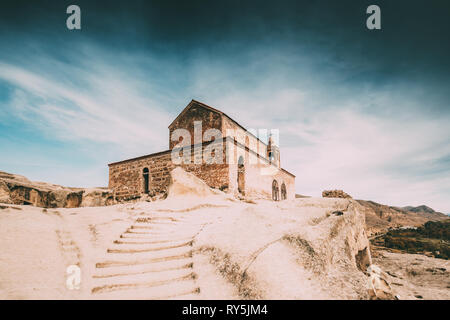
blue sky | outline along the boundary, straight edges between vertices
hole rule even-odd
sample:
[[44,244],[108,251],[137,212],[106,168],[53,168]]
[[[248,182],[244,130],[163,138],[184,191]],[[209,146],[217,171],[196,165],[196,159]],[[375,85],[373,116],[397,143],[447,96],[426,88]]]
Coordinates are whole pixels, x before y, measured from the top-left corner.
[[30,4],[24,1],[3,1],[0,5],[0,170],[21,174],[33,179],[71,186],[103,186],[107,184],[107,163],[164,150],[168,147],[168,125],[191,99],[197,99],[223,111],[248,128],[280,129],[281,165],[297,176],[296,187],[298,193],[319,196],[324,189],[341,188],[356,198],[400,206],[425,204],[443,212],[450,212],[450,121],[449,5],[442,1],[378,1],[382,11],[382,31],[370,32],[365,27],[365,8],[371,3],[364,1],[325,1],[237,2],[193,1],[185,5],[172,1],[75,1],[82,9],[82,31],[70,31],[65,28],[65,8],[72,2],[58,1],[43,1]]

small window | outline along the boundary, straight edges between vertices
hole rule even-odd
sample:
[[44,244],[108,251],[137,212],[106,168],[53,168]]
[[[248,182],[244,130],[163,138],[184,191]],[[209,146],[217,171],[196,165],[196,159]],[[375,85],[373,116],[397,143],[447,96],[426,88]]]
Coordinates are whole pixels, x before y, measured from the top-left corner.
[[281,200],[286,200],[287,198],[287,192],[285,183],[283,182],[281,186]]
[[144,168],[143,171],[143,189],[145,194],[148,194],[149,192],[149,170],[148,168]]
[[243,156],[240,156],[238,160],[238,167],[240,168],[244,167],[244,160]]
[[279,191],[278,182],[275,180],[273,180],[272,187],[272,200],[277,201],[279,201]]

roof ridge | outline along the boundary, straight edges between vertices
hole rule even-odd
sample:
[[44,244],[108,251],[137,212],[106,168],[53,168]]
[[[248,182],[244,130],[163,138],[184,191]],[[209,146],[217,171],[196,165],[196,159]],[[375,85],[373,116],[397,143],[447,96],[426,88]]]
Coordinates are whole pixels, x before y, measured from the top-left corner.
[[249,131],[243,126],[224,112],[220,110],[210,106],[200,101],[193,99],[192,98],[188,105],[184,108],[172,122],[168,127],[170,128],[180,116],[186,112],[192,105],[192,103],[195,103],[200,105],[211,110],[220,114],[226,117],[252,136],[262,143],[267,146],[268,144],[260,139],[260,138],[251,132]]

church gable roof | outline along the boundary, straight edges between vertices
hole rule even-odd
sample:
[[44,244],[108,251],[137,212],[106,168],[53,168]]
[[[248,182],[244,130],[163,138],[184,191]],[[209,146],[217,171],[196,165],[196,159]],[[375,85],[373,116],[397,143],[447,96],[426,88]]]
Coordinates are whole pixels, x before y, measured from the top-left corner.
[[173,126],[177,121],[180,118],[190,109],[195,106],[199,106],[221,115],[225,117],[234,123],[249,134],[265,145],[267,145],[268,144],[262,141],[256,136],[252,133],[250,132],[236,121],[223,112],[199,101],[192,99],[191,101],[182,111],[172,122],[168,127],[169,129],[173,127]]
[[216,113],[223,115],[225,114],[219,110],[218,110],[203,103],[195,100],[193,99],[172,122],[168,127],[170,128],[174,127],[173,126],[177,121],[179,119],[187,113],[192,107],[197,106],[198,106]]

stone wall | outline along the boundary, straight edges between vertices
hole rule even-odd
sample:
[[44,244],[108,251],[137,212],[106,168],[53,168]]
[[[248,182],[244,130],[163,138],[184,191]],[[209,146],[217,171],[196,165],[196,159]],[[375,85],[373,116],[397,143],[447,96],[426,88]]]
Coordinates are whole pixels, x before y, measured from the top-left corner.
[[144,157],[128,160],[112,164],[109,165],[109,189],[113,190],[114,197],[118,200],[129,200],[138,198],[144,193],[144,181],[143,172],[144,168],[149,168],[149,177],[150,183],[149,194],[152,196],[164,191],[164,186],[168,184],[169,172],[171,165],[170,151],[166,151]]
[[[144,168],[148,168],[149,172],[149,196],[152,197],[166,196],[170,180],[170,171],[177,166],[181,166],[185,170],[192,173],[207,183],[210,187],[224,190],[228,190],[228,167],[225,161],[225,155],[222,153],[222,164],[209,164],[201,160],[206,148],[215,149],[214,146],[221,144],[223,149],[224,142],[218,141],[216,142],[206,142],[200,145],[190,146],[191,154],[191,163],[184,162],[180,164],[174,164],[172,160],[171,150],[166,151],[139,158],[127,160],[109,165],[109,188],[112,189],[117,200],[129,200],[138,198],[144,195]],[[195,163],[196,158],[199,163]],[[181,152],[181,149],[175,151]]]
[[[222,131],[222,115],[219,113],[208,109],[194,102],[191,102],[195,105],[188,109],[182,114],[170,125],[169,130],[169,149],[173,149],[176,145],[183,146],[188,146],[194,144],[194,121],[202,121],[202,138],[206,130],[213,128]],[[174,130],[179,128],[188,130],[191,136],[191,141],[172,141],[172,134]]]
[[245,186],[243,196],[251,198],[259,198],[272,199],[272,182],[276,180],[280,190],[283,183],[286,187],[286,191],[287,199],[295,199],[295,176],[282,169],[280,169],[269,163],[266,158],[260,156],[245,146],[231,139],[227,139],[227,152],[229,164],[229,189],[231,193],[238,195],[238,163],[237,159],[242,156],[244,160],[244,184]]
[[[235,138],[237,142],[245,146],[251,150],[264,157],[267,157],[267,145],[245,130],[230,119],[226,117],[223,117],[222,128],[222,133],[223,137],[227,137]],[[235,133],[234,135],[230,134],[230,130]]]
[[[245,186],[242,195],[249,197],[272,199],[272,182],[276,180],[280,190],[283,183],[286,187],[287,199],[295,199],[295,176],[271,164],[263,157],[231,138],[227,138],[220,141],[209,142],[188,147],[191,153],[190,163],[183,162],[179,164],[173,164],[171,150],[158,153],[138,158],[115,163],[109,165],[109,188],[113,191],[115,199],[120,201],[136,199],[144,196],[144,169],[147,168],[149,173],[149,196],[153,198],[166,196],[171,180],[169,171],[179,166],[206,182],[208,186],[238,195],[238,160],[241,156],[244,160],[244,176]],[[222,160],[222,163],[216,163],[208,164],[204,156],[214,150]],[[188,149],[182,148],[173,150],[180,155]],[[218,148],[221,144],[222,150]]]
[[[202,138],[206,130],[211,129],[216,129],[222,132],[222,138],[229,136],[236,139],[240,143],[244,145],[262,156],[267,157],[267,145],[258,139],[252,134],[248,132],[235,122],[226,116],[202,106],[196,102],[192,102],[193,105],[182,113],[169,127],[169,149],[173,149],[176,145],[181,146],[187,146],[196,143],[194,141],[194,121],[201,121],[202,125]],[[172,141],[172,136],[174,129],[185,129],[191,134],[191,141]]]

